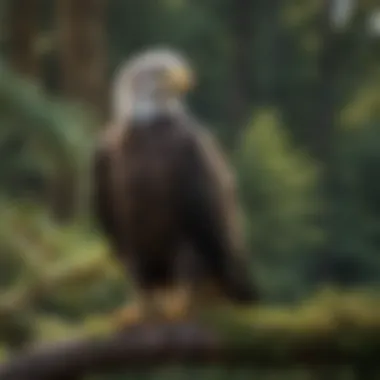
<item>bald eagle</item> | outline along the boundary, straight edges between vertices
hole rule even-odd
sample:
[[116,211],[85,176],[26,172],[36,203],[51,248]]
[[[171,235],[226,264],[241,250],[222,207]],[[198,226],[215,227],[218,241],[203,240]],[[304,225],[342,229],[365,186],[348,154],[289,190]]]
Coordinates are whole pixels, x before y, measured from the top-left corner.
[[240,216],[233,173],[215,140],[185,107],[184,97],[194,83],[193,71],[183,56],[171,50],[156,48],[139,54],[122,65],[115,77],[113,91],[113,108],[111,120],[101,137],[95,155],[94,187],[95,191],[95,207],[100,226],[108,238],[115,254],[134,283],[138,295],[132,314],[130,306],[129,312],[130,318],[143,318],[154,312],[170,318],[188,313],[206,291],[212,288],[214,295],[234,303],[251,303],[257,299],[257,293],[251,283],[239,220]]

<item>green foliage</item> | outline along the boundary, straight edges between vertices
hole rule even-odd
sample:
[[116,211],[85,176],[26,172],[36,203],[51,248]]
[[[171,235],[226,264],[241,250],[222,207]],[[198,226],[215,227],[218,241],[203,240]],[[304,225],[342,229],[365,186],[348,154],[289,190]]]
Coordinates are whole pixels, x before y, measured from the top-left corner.
[[5,65],[0,65],[0,122],[2,127],[0,134],[0,174],[1,193],[8,196],[17,194],[25,196],[47,195],[49,183],[61,173],[69,173],[76,187],[76,192],[81,199],[80,204],[87,205],[83,197],[88,197],[88,185],[89,161],[94,141],[94,122],[91,118],[75,105],[66,104],[47,95],[33,83],[20,78]]
[[289,254],[309,245],[314,246],[320,239],[319,231],[313,223],[313,219],[321,210],[317,197],[318,173],[315,164],[302,152],[294,147],[286,131],[280,123],[275,110],[258,110],[253,121],[242,136],[242,142],[239,146],[237,154],[240,172],[241,184],[247,212],[250,218],[252,225],[259,229],[250,231],[254,240],[261,239],[267,243],[258,244],[265,253],[275,252],[276,256],[284,254]]
[[[24,203],[8,201],[2,204],[3,213],[0,217],[2,237],[0,247],[0,261],[7,265],[1,267],[2,287],[0,294],[0,339],[10,344],[17,338],[20,345],[31,339],[43,340],[61,337],[71,332],[76,335],[83,326],[83,321],[93,313],[106,313],[112,310],[124,300],[128,286],[122,278],[118,268],[109,256],[107,245],[102,238],[75,224],[64,228],[56,223],[39,207]],[[94,316],[87,321],[90,329],[94,324],[99,327]],[[21,331],[24,331],[23,336],[19,337]]]
[[[274,109],[258,109],[250,125],[243,134],[237,150],[236,159],[240,183],[241,193],[247,225],[247,233],[252,251],[259,257],[259,263],[270,266],[270,271],[275,271],[275,276],[263,275],[265,282],[274,281],[276,288],[285,286],[284,282],[293,281],[297,272],[299,263],[308,259],[313,252],[323,240],[323,233],[317,223],[317,219],[323,211],[322,202],[318,194],[318,170],[315,164],[306,154],[295,147],[289,135],[281,124],[278,114]],[[295,286],[300,284],[292,283],[293,291]]]
[[379,243],[380,221],[380,183],[378,179],[377,170],[380,164],[379,146],[380,142],[380,122],[378,89],[380,84],[378,75],[371,75],[371,82],[365,81],[353,98],[341,112],[341,132],[339,136],[339,148],[337,152],[335,185],[337,195],[334,203],[335,215],[334,221],[336,236],[335,251],[338,258],[343,258],[353,266],[357,272],[356,279],[349,271],[353,269],[348,268],[347,276],[353,281],[378,283],[380,267]]
[[[89,232],[86,226],[76,221],[65,227],[59,224],[51,217],[49,200],[51,183],[63,173],[70,173],[69,178],[73,181],[78,199],[79,215],[87,211],[89,196],[89,161],[95,140],[94,135],[96,123],[82,109],[49,96],[31,82],[20,78],[3,64],[0,77],[0,154],[1,158],[0,171],[0,205],[2,212],[0,216],[0,275],[1,279],[0,306],[0,340],[17,347],[32,339],[40,340],[66,333],[90,310],[104,311],[116,306],[125,293],[120,276],[108,256],[107,246],[101,237]],[[115,295],[114,299],[109,296],[109,292]]]

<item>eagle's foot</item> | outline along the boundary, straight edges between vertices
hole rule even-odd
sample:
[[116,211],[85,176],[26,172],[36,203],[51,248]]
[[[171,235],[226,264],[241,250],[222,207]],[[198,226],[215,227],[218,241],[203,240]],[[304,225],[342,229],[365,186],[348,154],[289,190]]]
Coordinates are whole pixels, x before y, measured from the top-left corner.
[[114,316],[115,324],[121,328],[125,328],[140,324],[144,321],[145,315],[142,306],[138,303],[133,303],[135,304],[128,305],[115,313],[117,314]]
[[190,313],[190,294],[188,289],[184,288],[178,288],[173,290],[163,292],[158,295],[158,300],[162,314],[165,321],[174,322],[184,321],[189,317]]

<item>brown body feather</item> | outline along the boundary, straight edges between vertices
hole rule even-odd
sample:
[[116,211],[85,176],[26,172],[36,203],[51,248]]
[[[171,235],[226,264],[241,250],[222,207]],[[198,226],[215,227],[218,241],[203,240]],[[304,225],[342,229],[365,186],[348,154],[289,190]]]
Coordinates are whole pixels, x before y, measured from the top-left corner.
[[208,133],[185,115],[160,118],[149,125],[129,125],[125,128],[111,127],[103,138],[95,157],[95,200],[98,218],[120,260],[126,265],[138,288],[146,290],[175,285],[178,281],[196,285],[205,280],[215,283],[225,297],[236,302],[253,302],[258,296],[250,282],[239,219],[234,176],[215,141]]

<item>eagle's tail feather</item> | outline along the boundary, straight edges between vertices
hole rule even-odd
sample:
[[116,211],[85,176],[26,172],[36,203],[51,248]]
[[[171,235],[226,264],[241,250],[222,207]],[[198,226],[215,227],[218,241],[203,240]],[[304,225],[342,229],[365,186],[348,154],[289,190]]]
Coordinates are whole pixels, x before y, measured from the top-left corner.
[[221,284],[225,294],[232,302],[240,304],[253,304],[259,302],[260,298],[258,287],[250,274],[248,269],[246,265],[242,262],[235,262],[233,266],[230,262],[228,268],[226,268],[221,278]]

